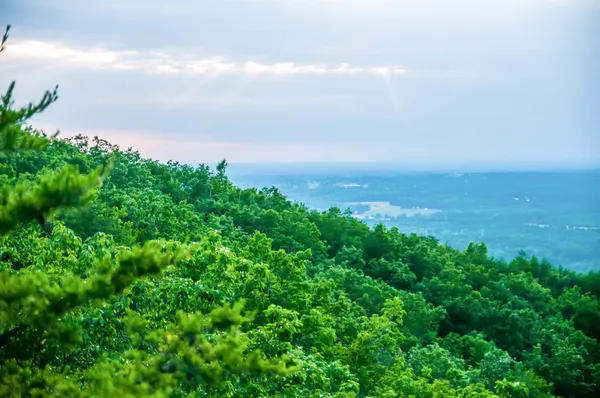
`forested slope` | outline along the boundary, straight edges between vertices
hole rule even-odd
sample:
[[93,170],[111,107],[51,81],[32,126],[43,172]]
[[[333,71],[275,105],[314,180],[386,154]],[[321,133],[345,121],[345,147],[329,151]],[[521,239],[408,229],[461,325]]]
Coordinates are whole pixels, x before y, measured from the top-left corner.
[[439,244],[434,238],[410,235],[380,226],[373,229],[336,208],[321,214],[289,201],[275,189],[239,189],[227,179],[225,161],[215,170],[143,159],[135,150],[122,150],[98,138],[53,139],[25,126],[28,118],[51,104],[57,97],[50,92],[41,103],[20,109],[13,106],[10,89],[0,108],[0,397],[42,396],[185,396],[492,397],[597,396],[600,391],[600,276],[596,273],[584,275],[558,268],[538,259],[521,257],[506,264],[488,257],[485,244],[472,244],[465,252]]

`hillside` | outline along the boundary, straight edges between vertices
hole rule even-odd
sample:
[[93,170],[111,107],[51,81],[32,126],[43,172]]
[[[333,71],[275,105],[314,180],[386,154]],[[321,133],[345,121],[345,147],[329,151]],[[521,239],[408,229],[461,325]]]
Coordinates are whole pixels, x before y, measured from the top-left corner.
[[228,178],[226,161],[213,169],[147,160],[134,150],[122,150],[99,138],[55,139],[27,127],[28,118],[46,109],[58,97],[49,91],[41,102],[21,109],[13,106],[11,86],[0,107],[0,393],[2,397],[62,396],[179,397],[183,396],[254,397],[262,396],[399,397],[596,397],[600,391],[600,273],[579,274],[534,258],[518,257],[507,263],[489,258],[485,243],[472,244],[463,252],[428,238],[377,225],[373,228],[334,207],[322,213],[291,202],[275,188],[258,190],[237,188]]

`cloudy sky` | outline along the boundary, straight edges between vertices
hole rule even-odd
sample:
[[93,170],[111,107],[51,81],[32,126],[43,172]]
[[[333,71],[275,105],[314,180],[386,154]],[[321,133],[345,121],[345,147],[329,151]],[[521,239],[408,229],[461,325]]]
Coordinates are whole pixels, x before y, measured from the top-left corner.
[[60,84],[60,100],[34,121],[35,126],[67,135],[98,135],[124,147],[132,146],[153,159],[198,163],[226,159],[230,162],[386,162],[427,167],[472,166],[556,167],[600,164],[599,76],[600,64],[600,3],[596,0],[284,0],[51,0],[0,0],[0,24],[12,24],[11,36],[0,58],[0,83],[4,88],[13,79],[17,80],[16,97],[18,104],[38,98],[44,90]]

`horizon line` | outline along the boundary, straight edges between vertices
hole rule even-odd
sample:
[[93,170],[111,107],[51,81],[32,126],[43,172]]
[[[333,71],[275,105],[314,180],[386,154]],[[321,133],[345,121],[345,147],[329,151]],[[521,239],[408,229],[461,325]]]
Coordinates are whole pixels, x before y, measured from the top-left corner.
[[[254,162],[227,162],[228,171],[242,167],[254,169],[265,169],[275,167],[281,172],[292,169],[296,171],[313,171],[317,166],[325,171],[333,169],[352,169],[352,171],[378,171],[387,172],[391,171],[402,172],[448,172],[452,173],[469,172],[570,172],[574,171],[587,172],[595,172],[600,171],[600,163],[522,164],[516,165],[512,164],[444,164],[430,165],[387,162],[266,162],[262,163]],[[204,165],[211,167],[215,166],[220,162],[199,162],[195,163],[185,162],[184,164],[193,166]]]

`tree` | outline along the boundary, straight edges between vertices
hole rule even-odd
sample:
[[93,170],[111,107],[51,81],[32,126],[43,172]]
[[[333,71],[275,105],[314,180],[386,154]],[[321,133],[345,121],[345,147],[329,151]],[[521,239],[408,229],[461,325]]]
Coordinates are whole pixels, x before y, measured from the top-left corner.
[[[109,253],[95,250],[88,245],[84,248],[76,237],[63,239],[71,234],[57,223],[51,232],[56,239],[52,248],[55,253],[38,253],[38,265],[26,264],[18,269],[3,266],[0,271],[0,396],[9,397],[57,395],[108,396],[164,396],[179,390],[193,390],[200,381],[217,386],[226,371],[261,374],[272,372],[287,374],[285,367],[265,361],[259,352],[245,355],[245,341],[239,334],[239,327],[250,319],[241,315],[241,307],[227,305],[213,309],[209,314],[179,312],[171,323],[149,330],[144,328],[145,320],[131,314],[118,330],[121,334],[116,349],[122,353],[121,360],[94,354],[86,364],[74,362],[71,355],[85,359],[85,336],[90,337],[84,326],[89,326],[89,314],[125,291],[134,281],[157,275],[189,254],[189,248],[176,242],[148,241],[141,246],[120,249]],[[102,166],[88,174],[81,174],[76,166],[66,165],[56,172],[43,174],[37,182],[26,181],[3,186],[0,192],[0,233],[6,241],[13,230],[29,231],[26,237],[31,245],[41,237],[36,234],[35,222],[45,225],[55,212],[63,208],[81,206],[93,200],[110,167]],[[33,116],[42,112],[58,98],[57,91],[47,91],[39,102],[15,110],[12,96],[15,85],[12,81],[0,105],[0,151],[4,157],[22,151],[37,151],[50,144],[52,138],[23,125]],[[224,334],[211,342],[205,338],[209,330],[224,330]],[[71,253],[69,260],[52,257],[63,252]],[[8,36],[9,26],[2,40],[2,49]],[[111,319],[111,310],[101,320]],[[123,326],[130,332],[125,337]]]

